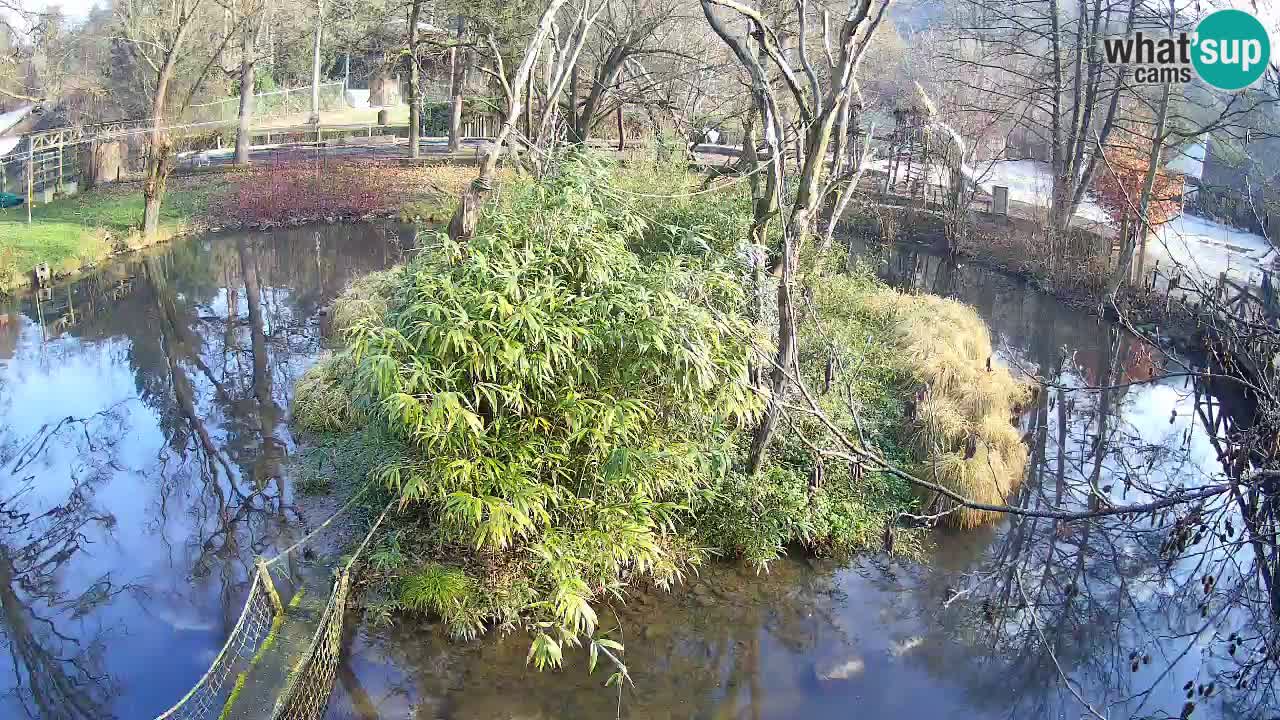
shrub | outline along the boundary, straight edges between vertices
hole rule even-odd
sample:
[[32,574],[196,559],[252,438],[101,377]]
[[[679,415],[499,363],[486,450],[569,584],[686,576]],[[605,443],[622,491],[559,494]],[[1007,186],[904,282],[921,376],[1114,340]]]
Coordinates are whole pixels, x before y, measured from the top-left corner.
[[594,596],[620,593],[625,581],[643,578],[665,587],[678,579],[693,553],[676,537],[679,515],[728,468],[736,429],[753,419],[762,403],[747,387],[746,322],[723,328],[711,313],[672,288],[733,288],[732,279],[679,262],[645,263],[627,248],[650,228],[649,221],[606,190],[606,168],[585,160],[571,161],[550,181],[506,187],[500,203],[483,214],[476,235],[464,246],[438,235],[435,246],[397,274],[384,318],[361,318],[347,331],[357,369],[354,391],[369,406],[371,419],[403,444],[404,456],[380,468],[376,476],[407,502],[438,518],[444,545],[470,546],[479,554],[502,554],[545,600],[520,608],[534,623],[540,665],[595,631]]
[[[497,201],[483,209],[477,231],[464,245],[440,235],[406,267],[371,277],[345,292],[333,314],[349,346],[305,378],[317,387],[299,390],[294,413],[318,429],[358,431],[337,442],[333,456],[359,455],[342,470],[351,477],[373,476],[409,509],[392,543],[376,553],[391,606],[440,616],[456,637],[471,637],[488,623],[532,632],[531,661],[539,667],[561,663],[565,646],[576,646],[594,635],[599,601],[639,582],[669,588],[709,552],[743,558],[761,568],[796,544],[814,552],[840,552],[880,545],[901,513],[919,502],[908,485],[894,476],[816,460],[812,448],[838,445],[826,425],[801,413],[790,413],[762,472],[748,478],[743,471],[749,432],[763,405],[747,379],[752,341],[739,249],[751,211],[742,188],[682,199],[650,197],[698,187],[687,174],[662,166],[615,172],[587,156],[569,157],[548,179],[507,183]],[[986,400],[957,388],[990,341],[926,328],[908,304],[861,269],[827,278],[802,308],[798,357],[803,376],[834,425],[902,465],[918,459],[907,439],[907,398],[926,380],[958,397],[958,422],[993,442],[1007,439],[989,418],[1006,413],[1018,386],[987,377]],[[924,342],[921,332],[937,332],[965,367],[912,363],[908,351]],[[911,553],[919,548],[919,535],[901,533],[894,550]],[[954,436],[944,434],[940,446],[955,451]],[[930,300],[919,305],[926,314],[938,311]],[[360,443],[376,443],[375,450],[359,454]],[[1013,463],[1014,448],[999,448]]]

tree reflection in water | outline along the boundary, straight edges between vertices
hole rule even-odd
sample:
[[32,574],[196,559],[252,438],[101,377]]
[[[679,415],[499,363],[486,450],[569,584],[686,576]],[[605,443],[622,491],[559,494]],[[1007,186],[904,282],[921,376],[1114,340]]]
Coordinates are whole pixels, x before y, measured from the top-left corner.
[[[1195,711],[1197,716],[1252,717],[1276,711],[1274,609],[1258,574],[1260,563],[1236,503],[1228,494],[1192,506],[1132,516],[1107,516],[1073,523],[1013,516],[953,591],[942,619],[959,633],[979,637],[977,663],[957,665],[993,681],[1016,681],[1018,714],[1081,713],[1118,717],[1175,717]],[[938,258],[899,255],[888,262],[889,276],[912,287],[935,276],[948,275],[958,297],[981,308],[1010,362],[1049,383],[1024,421],[1032,447],[1032,481],[1023,486],[1018,504],[1033,508],[1072,507],[1083,509],[1166,497],[1176,489],[1219,482],[1239,471],[1222,461],[1233,456],[1225,446],[1241,431],[1220,388],[1206,388],[1203,380],[1177,377],[1156,381],[1172,363],[1116,326],[1049,310],[1038,296],[1036,312],[1022,315],[1015,308],[1030,295],[989,273],[960,269]],[[1061,328],[1092,325],[1092,342]],[[992,297],[992,288],[1009,288],[1006,297]]]
[[76,593],[62,589],[58,578],[67,563],[89,543],[90,528],[108,531],[115,525],[114,517],[93,507],[93,490],[104,478],[104,467],[86,466],[72,481],[69,492],[54,506],[39,508],[27,500],[37,480],[37,462],[45,445],[70,437],[94,454],[89,462],[108,463],[114,445],[107,439],[96,443],[91,438],[112,436],[103,430],[119,423],[114,408],[87,418],[66,417],[54,425],[47,425],[21,446],[9,445],[0,456],[0,477],[6,478],[0,503],[0,630],[13,665],[13,685],[5,692],[29,717],[91,719],[109,716],[108,707],[113,692],[112,681],[104,669],[103,650],[109,634],[98,628],[86,633],[59,626],[60,621],[79,621],[133,587],[117,582],[109,571]]
[[322,350],[317,311],[353,278],[399,260],[406,235],[365,227],[315,229],[183,241],[107,269],[39,299],[0,309],[0,485],[0,631],[11,654],[0,670],[0,716],[97,718],[154,716],[175,701],[205,669],[239,613],[253,557],[289,540],[305,521],[295,504],[286,461],[292,445],[284,417],[293,383]]

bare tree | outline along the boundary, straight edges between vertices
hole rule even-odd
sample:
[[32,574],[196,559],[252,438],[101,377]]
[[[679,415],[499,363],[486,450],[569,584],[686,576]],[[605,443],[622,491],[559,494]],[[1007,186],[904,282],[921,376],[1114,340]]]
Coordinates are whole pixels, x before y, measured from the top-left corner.
[[411,0],[408,23],[408,39],[407,46],[410,72],[409,95],[409,150],[411,158],[419,158],[421,153],[420,143],[421,103],[419,43],[420,33],[419,25],[423,6],[423,0]]
[[585,143],[597,123],[612,111],[606,106],[611,95],[619,95],[620,85],[627,76],[628,63],[650,53],[666,52],[674,54],[678,50],[666,46],[671,31],[682,19],[678,4],[670,0],[615,0],[604,5],[605,10],[596,25],[598,29],[588,81],[589,85],[586,95],[579,104],[576,86],[567,104],[571,136],[575,142]]
[[[456,240],[469,238],[474,232],[479,205],[492,189],[497,166],[506,145],[512,136],[522,113],[526,85],[530,79],[540,48],[552,33],[558,11],[566,4],[566,0],[550,0],[533,32],[525,43],[521,62],[509,81],[495,38],[490,34],[488,41],[497,67],[491,70],[484,69],[501,87],[505,103],[501,125],[483,162],[478,177],[469,190],[465,191],[449,226],[449,236]],[[593,22],[600,12],[599,6],[588,14],[591,5],[585,2],[579,15]]]
[[1083,0],[1066,9],[1056,0],[962,0],[952,39],[945,56],[951,64],[950,81],[973,91],[974,112],[989,113],[993,106],[1005,106],[1018,117],[1032,143],[1046,148],[1052,174],[1052,188],[1047,221],[1051,239],[1064,234],[1091,185],[1100,160],[1100,148],[1105,146],[1114,126],[1124,86],[1123,68],[1108,66],[1101,52],[1102,37],[1132,32],[1139,7],[1138,0]]
[[320,96],[319,87],[321,79],[321,58],[324,16],[324,0],[316,0],[316,11],[312,62],[311,91],[311,105],[309,122],[318,126],[320,121]]
[[251,133],[257,65],[260,59],[257,40],[265,17],[266,2],[262,0],[243,0],[234,8],[241,19],[241,35],[239,81],[239,102],[235,148],[235,164],[240,165],[248,165],[250,161]]
[[[151,239],[160,227],[160,203],[164,198],[165,181],[169,173],[170,147],[165,128],[170,109],[170,96],[177,82],[186,83],[186,94],[173,115],[180,117],[202,85],[230,38],[237,35],[244,21],[226,35],[220,37],[206,33],[202,39],[208,43],[194,51],[196,37],[202,28],[210,28],[207,0],[174,0],[172,4],[154,0],[134,0],[116,7],[116,19],[130,55],[151,70],[149,81],[151,90],[150,114],[151,127],[147,132],[146,168],[142,186],[142,235]],[[179,68],[188,70],[189,74],[178,77]]]
[[448,147],[449,152],[456,152],[460,149],[463,101],[467,77],[468,51],[462,44],[465,30],[465,17],[458,15],[455,39],[449,50],[450,64],[450,97],[448,131],[449,132]]
[[[796,349],[796,323],[793,296],[799,253],[815,231],[819,204],[828,195],[828,159],[835,127],[847,113],[855,85],[855,71],[872,35],[882,20],[891,0],[854,0],[834,29],[829,21],[823,23],[822,46],[828,50],[825,86],[809,56],[811,24],[818,19],[809,0],[797,0],[798,28],[797,52],[793,55],[784,50],[782,36],[758,9],[730,0],[700,0],[706,17],[713,29],[753,77],[753,95],[769,147],[770,188],[765,199],[756,205],[756,224],[762,227],[778,205],[784,174],[784,140],[795,137],[801,150],[794,197],[782,211],[787,218],[782,229],[782,245],[779,255],[777,301],[778,320],[777,349],[771,373],[769,405],[753,437],[749,466],[752,474],[761,468],[782,411]],[[752,52],[745,37],[733,34],[717,13],[718,7],[747,22],[751,37],[759,51]],[[782,118],[782,97],[796,108],[799,125],[793,129],[784,125]],[[781,90],[776,90],[766,65],[780,76]]]

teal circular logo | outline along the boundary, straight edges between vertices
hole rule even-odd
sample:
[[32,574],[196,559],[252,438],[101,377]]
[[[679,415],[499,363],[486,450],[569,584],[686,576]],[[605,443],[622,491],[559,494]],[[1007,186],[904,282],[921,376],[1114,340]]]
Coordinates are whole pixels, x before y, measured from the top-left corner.
[[1237,90],[1247,87],[1260,78],[1270,62],[1270,38],[1262,23],[1250,13],[1234,9],[1224,9],[1210,14],[1198,24],[1192,57],[1193,65],[1202,79],[1210,85],[1223,90]]

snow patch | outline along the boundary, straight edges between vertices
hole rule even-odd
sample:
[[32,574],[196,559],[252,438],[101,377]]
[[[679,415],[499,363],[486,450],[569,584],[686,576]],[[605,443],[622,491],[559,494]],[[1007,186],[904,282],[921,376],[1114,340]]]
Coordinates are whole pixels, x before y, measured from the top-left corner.
[[1276,252],[1266,238],[1256,234],[1240,230],[1193,215],[1183,215],[1157,228],[1152,239],[1148,244],[1147,258],[1180,264],[1212,281],[1225,272],[1229,278],[1238,282],[1255,284],[1260,282],[1262,268],[1269,267],[1276,257]]
[[[994,161],[989,169],[979,174],[980,186],[990,195],[994,186],[1009,187],[1009,200],[1044,208],[1049,208],[1052,194],[1052,173],[1048,164],[1034,160]],[[1087,194],[1077,209],[1076,217],[1093,222],[1106,223],[1111,221],[1110,215]]]
[[1202,178],[1206,154],[1206,147],[1204,142],[1198,142],[1190,145],[1176,153],[1174,158],[1169,161],[1167,167],[1171,171],[1190,177],[1198,179]]
[[30,105],[26,105],[15,110],[4,113],[0,113],[0,134],[4,133],[22,121],[32,110],[34,106]]

